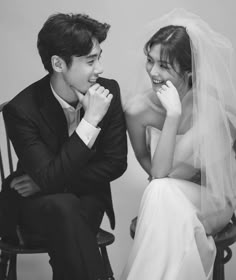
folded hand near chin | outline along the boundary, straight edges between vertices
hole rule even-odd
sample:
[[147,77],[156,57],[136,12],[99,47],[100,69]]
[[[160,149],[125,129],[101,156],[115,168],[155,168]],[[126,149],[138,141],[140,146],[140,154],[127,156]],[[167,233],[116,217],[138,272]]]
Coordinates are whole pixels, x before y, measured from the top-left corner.
[[113,96],[109,91],[109,90],[105,88],[98,84],[95,84],[89,88],[85,95],[82,94],[77,90],[73,87],[72,89],[74,90],[78,97],[79,101],[82,105],[84,109],[85,113],[84,115],[84,119],[91,124],[96,127],[98,124],[102,119],[106,113],[110,105]]
[[164,84],[156,93],[163,107],[165,108],[167,116],[177,116],[175,117],[181,116],[182,112],[182,107],[178,91],[172,83],[171,81],[167,81],[165,86]]
[[26,197],[30,196],[40,191],[40,189],[38,185],[33,181],[31,177],[26,174],[18,177],[16,177],[11,181],[10,186],[11,188],[16,190],[21,196]]

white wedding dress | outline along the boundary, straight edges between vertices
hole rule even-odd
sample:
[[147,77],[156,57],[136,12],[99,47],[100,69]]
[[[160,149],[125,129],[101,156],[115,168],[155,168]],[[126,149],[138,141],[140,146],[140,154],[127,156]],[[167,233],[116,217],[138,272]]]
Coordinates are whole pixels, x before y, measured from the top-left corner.
[[[185,179],[169,178],[157,179],[152,180],[145,190],[142,199],[138,215],[138,220],[134,242],[127,264],[121,277],[122,280],[206,280],[212,279],[214,261],[216,253],[216,248],[212,236],[207,236],[203,226],[197,215],[198,211],[195,206],[191,203],[181,189],[181,186],[193,184]],[[149,146],[152,154],[156,147],[160,133],[160,131],[154,128],[149,128]],[[189,162],[185,162],[181,165],[183,169],[188,168],[187,172],[191,172],[195,173],[197,169],[191,168],[191,159],[188,159]],[[182,136],[177,136],[178,142]]]

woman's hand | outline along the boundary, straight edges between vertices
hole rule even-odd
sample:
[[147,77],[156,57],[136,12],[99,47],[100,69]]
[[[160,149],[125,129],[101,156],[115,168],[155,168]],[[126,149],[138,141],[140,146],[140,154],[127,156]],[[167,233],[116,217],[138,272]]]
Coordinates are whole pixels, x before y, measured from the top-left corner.
[[173,85],[171,81],[167,81],[165,86],[164,84],[156,93],[163,107],[165,108],[167,116],[181,116],[182,112],[182,107],[178,92],[174,85]]

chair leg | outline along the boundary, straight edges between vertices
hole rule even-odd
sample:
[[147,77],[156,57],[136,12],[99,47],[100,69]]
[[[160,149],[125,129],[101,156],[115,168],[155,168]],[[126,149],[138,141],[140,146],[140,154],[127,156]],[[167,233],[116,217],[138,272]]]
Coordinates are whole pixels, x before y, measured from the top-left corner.
[[17,274],[16,267],[17,255],[11,255],[10,258],[9,268],[7,278],[6,280],[17,280]]
[[1,252],[0,259],[0,280],[6,280],[7,273],[8,267],[8,265],[10,257],[9,255],[3,252]]
[[107,250],[106,247],[100,247],[101,254],[103,261],[107,277],[107,280],[115,280],[114,276],[113,278],[113,273],[110,263],[108,256]]
[[214,265],[213,278],[213,280],[225,280],[224,273],[224,249],[220,248],[217,248],[217,253]]

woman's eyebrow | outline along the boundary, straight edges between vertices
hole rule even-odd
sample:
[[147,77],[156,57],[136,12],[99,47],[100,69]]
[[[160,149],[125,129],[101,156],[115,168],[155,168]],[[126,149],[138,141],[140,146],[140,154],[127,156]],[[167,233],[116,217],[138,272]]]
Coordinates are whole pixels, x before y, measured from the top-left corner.
[[171,64],[167,61],[165,60],[159,60],[159,63],[161,63],[169,65]]
[[153,59],[153,58],[148,52],[146,56],[149,58]]

